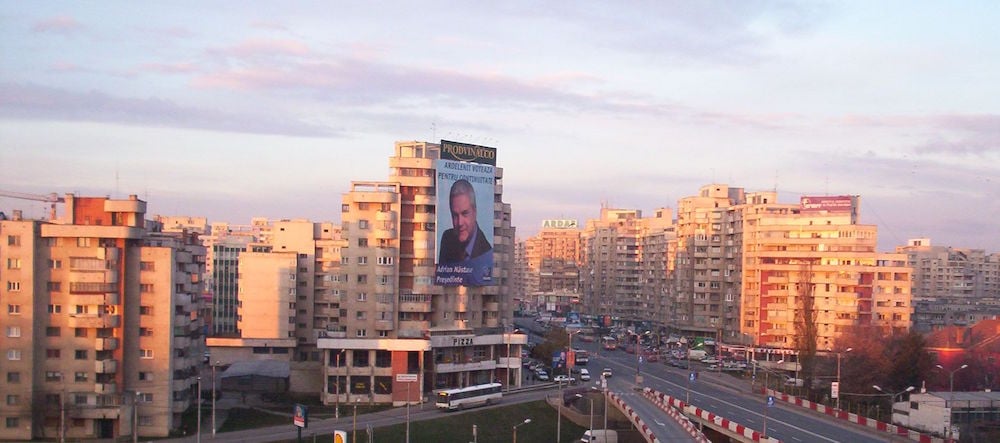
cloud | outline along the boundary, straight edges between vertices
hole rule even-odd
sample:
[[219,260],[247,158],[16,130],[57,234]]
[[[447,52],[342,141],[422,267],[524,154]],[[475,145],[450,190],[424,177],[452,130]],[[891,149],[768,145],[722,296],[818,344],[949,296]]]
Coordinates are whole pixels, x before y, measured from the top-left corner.
[[80,93],[30,84],[0,83],[0,95],[6,98],[0,102],[0,116],[7,118],[103,122],[129,125],[162,126],[244,133],[285,135],[304,137],[329,137],[339,135],[330,128],[284,118],[271,113],[263,114],[237,113],[183,106],[168,100],[152,98],[139,99],[118,97],[95,91]]
[[269,59],[286,56],[302,56],[309,55],[310,51],[308,47],[303,43],[298,41],[285,39],[281,40],[265,39],[254,39],[245,41],[236,45],[224,48],[219,48],[208,50],[209,54],[225,58],[250,59]]
[[185,62],[179,62],[177,63],[147,63],[139,65],[137,70],[139,71],[168,74],[185,74],[197,72],[198,68],[193,63]]
[[84,26],[72,17],[66,16],[56,16],[35,23],[32,28],[32,31],[39,33],[54,33],[68,35],[83,30]]
[[866,116],[850,115],[838,120],[845,125],[881,128],[886,127],[915,132],[923,134],[924,140],[909,147],[909,151],[915,154],[928,155],[943,154],[947,156],[972,157],[1000,156],[1000,115],[990,114],[938,114],[936,115],[906,116]]

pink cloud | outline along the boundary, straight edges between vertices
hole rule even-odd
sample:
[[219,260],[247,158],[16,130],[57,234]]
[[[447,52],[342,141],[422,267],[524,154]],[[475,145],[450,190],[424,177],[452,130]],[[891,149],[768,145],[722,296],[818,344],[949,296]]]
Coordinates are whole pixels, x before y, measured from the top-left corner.
[[82,30],[85,27],[75,19],[68,16],[59,16],[36,22],[32,29],[35,32],[47,32],[63,34],[68,34]]
[[58,61],[51,64],[49,70],[53,72],[65,73],[76,72],[81,72],[85,70],[82,67],[74,63],[70,62]]

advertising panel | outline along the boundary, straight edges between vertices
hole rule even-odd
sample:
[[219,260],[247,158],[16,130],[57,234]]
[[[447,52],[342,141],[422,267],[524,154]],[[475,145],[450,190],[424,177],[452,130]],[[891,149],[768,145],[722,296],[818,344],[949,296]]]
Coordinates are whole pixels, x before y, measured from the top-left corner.
[[[437,214],[436,223],[437,255],[435,284],[445,286],[483,286],[496,284],[492,278],[493,262],[494,216],[493,203],[494,197],[495,165],[474,163],[443,158],[436,161]],[[492,150],[495,162],[495,149],[463,145],[467,148],[462,153],[477,152],[470,147]],[[442,147],[442,158],[445,151]]]
[[577,229],[579,226],[578,221],[574,219],[547,219],[542,221],[542,229]]
[[830,212],[851,212],[855,204],[855,197],[847,195],[840,196],[802,196],[800,199],[800,211],[804,213],[825,211]]

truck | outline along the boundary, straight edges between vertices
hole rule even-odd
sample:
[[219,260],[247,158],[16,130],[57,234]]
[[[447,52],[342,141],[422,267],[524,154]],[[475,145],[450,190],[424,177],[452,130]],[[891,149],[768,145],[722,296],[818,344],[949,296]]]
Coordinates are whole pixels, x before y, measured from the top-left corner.
[[617,432],[613,430],[597,429],[593,430],[587,430],[579,441],[582,443],[617,443],[618,441]]
[[692,360],[700,361],[706,357],[708,353],[704,350],[698,349],[690,349],[688,352],[688,358]]

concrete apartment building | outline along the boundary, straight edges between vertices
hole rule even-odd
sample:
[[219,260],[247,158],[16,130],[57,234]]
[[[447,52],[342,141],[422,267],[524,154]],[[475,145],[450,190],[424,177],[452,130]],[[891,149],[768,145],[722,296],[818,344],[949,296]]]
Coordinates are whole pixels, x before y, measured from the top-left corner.
[[435,389],[460,387],[500,380],[507,385],[520,385],[521,375],[520,349],[526,342],[526,335],[511,333],[513,302],[514,229],[510,223],[511,206],[502,201],[502,168],[496,167],[491,207],[478,207],[476,211],[493,213],[493,285],[478,286],[442,286],[435,283],[436,231],[447,227],[437,225],[437,211],[449,211],[438,207],[435,162],[441,157],[442,144],[415,142],[397,142],[388,163],[391,171],[387,181],[356,181],[342,198],[341,213],[343,245],[332,283],[339,312],[339,331],[330,331],[317,342],[322,353],[324,382],[322,400],[328,404],[348,404],[355,401],[402,404],[419,402],[423,394]]
[[641,253],[640,267],[641,289],[640,298],[647,307],[642,320],[650,324],[650,329],[660,334],[668,330],[669,321],[673,316],[675,282],[674,280],[677,252],[676,227],[673,221],[673,211],[668,208],[659,208],[654,210],[653,217],[645,218],[639,244]]
[[524,282],[526,295],[534,309],[561,312],[580,311],[580,268],[582,264],[582,244],[581,231],[576,220],[543,220],[541,232],[523,242],[524,258]]
[[117,438],[128,436],[160,437],[179,427],[181,414],[193,403],[201,347],[201,322],[197,315],[205,251],[193,233],[156,233],[145,224],[146,203],[132,196],[124,200],[65,195],[65,215],[51,221],[23,220],[17,211],[10,220],[0,220],[0,279],[5,283],[0,289],[0,323],[4,328],[0,341],[0,390],[6,399],[0,409],[0,439],[27,440],[34,438]]
[[981,320],[996,318],[1000,313],[1000,253],[986,254],[984,250],[931,245],[931,238],[910,239],[907,245],[895,248],[897,253],[906,254],[908,264],[913,270],[912,290],[914,307],[913,329],[924,333],[952,326],[970,326]]
[[812,334],[819,349],[836,349],[836,338],[861,326],[872,326],[887,334],[909,331],[911,313],[910,272],[903,254],[877,253],[877,226],[858,224],[860,200],[855,196],[801,197],[799,204],[776,204],[774,192],[746,194],[746,203],[732,212],[732,226],[740,233],[742,249],[742,290],[740,294],[741,343],[778,348],[798,348]]
[[254,218],[250,226],[212,225],[212,235],[206,243],[212,254],[213,270],[211,275],[213,304],[217,309],[213,316],[215,325],[212,336],[207,339],[212,364],[225,365],[243,361],[268,360],[286,362],[291,373],[289,388],[292,392],[315,393],[323,389],[322,354],[317,347],[317,340],[341,330],[339,308],[331,280],[336,276],[332,263],[339,258],[341,245],[340,228],[328,222],[319,223],[306,220],[272,220]]

